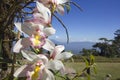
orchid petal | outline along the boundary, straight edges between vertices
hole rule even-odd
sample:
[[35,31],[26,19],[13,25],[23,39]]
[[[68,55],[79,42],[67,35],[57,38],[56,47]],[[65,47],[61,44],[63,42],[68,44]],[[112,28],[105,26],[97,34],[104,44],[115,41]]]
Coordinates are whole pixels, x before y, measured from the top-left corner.
[[53,51],[51,51],[50,57],[53,59],[55,59],[56,55],[60,54],[64,49],[64,46],[62,45],[58,45],[57,47],[56,45]]
[[56,54],[58,54],[62,52],[65,48],[63,45],[59,45],[57,46],[56,46],[54,50],[55,50]]
[[71,0],[57,0],[58,2],[57,1],[58,4],[62,4],[70,1]]
[[20,32],[25,33],[29,35],[33,35],[30,33],[32,33],[32,29],[31,31],[30,27],[27,26],[32,26],[30,24],[26,24],[18,23],[14,23],[17,28]]
[[48,3],[49,0],[35,0],[38,1],[44,4]]
[[30,40],[28,39],[30,38],[24,38],[19,40],[18,40],[16,44],[15,44],[13,48],[13,52],[17,53],[21,52],[19,51],[30,46],[31,44]]
[[48,39],[46,39],[45,38],[46,42],[42,47],[47,50],[50,51],[52,51],[54,49],[55,45],[53,42]]
[[[32,20],[27,20],[25,21],[23,26],[25,27],[26,25],[28,29],[32,31],[36,31],[38,29],[43,30],[44,26],[39,23],[36,22],[36,19],[30,19]],[[26,31],[26,29],[23,30]],[[35,15],[36,15],[36,14],[35,13]]]
[[41,3],[40,4],[37,0],[36,4],[37,2],[37,8],[39,12],[44,16],[41,17],[44,17],[46,23],[47,22],[48,22],[51,17],[51,13],[50,10]]
[[38,24],[46,25],[45,19],[44,19],[42,14],[38,13],[33,13],[34,18],[35,19],[31,21]]
[[48,62],[48,59],[45,55],[41,54],[37,55],[39,59],[40,59],[44,62],[45,66]]
[[18,53],[19,53],[23,46],[22,43],[21,45],[22,40],[23,39],[18,40],[16,44],[15,44],[13,48],[13,52]]
[[64,7],[60,5],[58,5],[56,9],[57,12],[62,15],[64,14]]
[[40,29],[44,26],[36,24],[35,24],[32,22],[24,22],[26,23],[21,24],[23,23],[14,23],[17,28],[20,32],[24,33],[30,36],[32,36],[32,34],[38,29]]
[[49,69],[44,69],[44,72],[42,80],[55,80],[53,73],[48,70]]
[[26,50],[22,50],[21,52],[24,58],[25,57],[27,60],[32,61],[38,58],[37,54],[34,53],[34,52]]
[[39,29],[42,31],[43,31],[44,27],[43,25],[38,24]]
[[32,71],[32,66],[31,68],[32,64],[27,64],[29,65],[24,65],[17,69],[14,74],[14,77],[25,77],[27,72],[28,71]]
[[46,36],[49,36],[55,34],[56,30],[54,28],[50,27],[51,28],[45,28],[44,31],[45,35],[46,33]]
[[55,57],[55,59],[67,59],[73,56],[74,55],[70,52],[62,52],[64,53],[57,54]]
[[32,36],[36,31],[40,29],[40,25],[36,24],[32,22],[24,22],[26,23],[22,24],[23,28],[22,31],[23,29],[24,33],[29,34],[27,35]]
[[23,33],[21,25],[23,24],[19,22],[16,23],[14,23],[14,24],[19,31]]
[[38,55],[31,51],[25,50],[20,51],[22,52],[23,58],[24,56],[27,60],[31,61],[35,61],[36,62],[40,60],[41,61],[45,64],[44,65],[48,63],[48,59],[45,55],[41,54]]
[[63,64],[60,60],[50,60],[47,65],[48,70],[49,69],[56,70],[64,69],[64,65]]

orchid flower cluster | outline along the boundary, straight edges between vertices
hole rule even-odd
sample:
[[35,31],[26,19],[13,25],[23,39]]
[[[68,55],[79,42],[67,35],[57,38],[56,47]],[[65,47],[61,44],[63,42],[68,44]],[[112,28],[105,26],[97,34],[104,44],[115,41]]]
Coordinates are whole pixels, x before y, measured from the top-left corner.
[[[22,56],[26,59],[28,60],[28,64],[26,64],[17,69],[14,74],[14,77],[26,77],[27,79],[28,80],[55,80],[54,75],[52,72],[53,71],[58,71],[63,75],[64,75],[65,67],[62,61],[62,60],[70,58],[73,54],[70,52],[64,52],[65,47],[62,45],[58,45],[56,46],[52,41],[48,39],[48,37],[54,34],[55,34],[56,30],[52,27],[51,23],[52,19],[52,14],[55,12],[57,12],[61,14],[64,14],[64,8],[63,4],[67,2],[69,2],[69,0],[35,0],[36,6],[33,11],[33,18],[29,19],[26,19],[23,23],[19,22],[16,22],[14,23],[17,29],[22,33],[26,34],[27,36],[27,37],[19,39],[16,43],[13,48],[13,52],[18,53],[22,53]],[[40,51],[41,49],[46,50],[44,51]],[[49,52],[49,54],[46,53]],[[30,50],[33,49],[35,50]]]

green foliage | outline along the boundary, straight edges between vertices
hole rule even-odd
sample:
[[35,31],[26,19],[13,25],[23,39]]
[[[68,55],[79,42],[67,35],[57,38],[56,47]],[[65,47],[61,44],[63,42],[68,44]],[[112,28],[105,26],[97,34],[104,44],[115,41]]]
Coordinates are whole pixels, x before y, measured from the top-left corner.
[[65,5],[67,13],[69,13],[71,9],[71,8],[70,4],[66,4],[68,5]]
[[[97,72],[95,60],[95,57],[91,54],[89,52],[90,55],[86,57],[82,57],[84,56],[80,57],[84,60],[85,64],[85,66],[82,71],[77,71],[77,73],[73,79],[71,80],[79,80],[77,79],[79,76],[79,79],[81,75],[82,77],[83,73],[87,78],[87,80],[91,80],[91,70],[92,68],[95,74],[97,73]],[[86,78],[84,79],[86,80]]]
[[120,57],[120,48],[119,50],[120,46],[120,29],[119,29],[117,30],[116,30],[114,34],[115,36],[113,40],[109,40],[106,38],[102,38],[98,39],[102,41],[100,42],[98,42],[94,45],[92,46],[97,49],[98,47],[99,51],[98,55],[107,57],[111,58],[109,57]]
[[94,63],[93,69],[95,74],[97,74],[97,69],[95,64]]
[[[86,64],[86,66],[83,71],[86,75],[88,79],[88,80],[92,80],[90,78],[91,72],[91,68],[93,68],[95,74],[96,73],[97,73],[95,62],[95,58],[91,53],[90,56],[86,58],[83,58]],[[86,72],[85,73],[85,71],[86,71]]]
[[87,60],[84,56],[83,58],[85,62],[87,68],[88,66],[89,68],[89,64],[88,59]]
[[91,53],[90,58],[90,60],[91,64],[94,64],[95,60],[95,58]]
[[[111,74],[112,78],[111,76],[111,80],[115,80],[120,79],[120,74],[119,76],[120,72],[120,67],[119,69],[120,63],[115,62],[117,63],[111,62],[96,62],[97,66],[96,64],[97,72],[97,74],[94,74],[93,67],[91,70],[91,78],[90,76],[91,80],[104,80],[106,75],[109,74]],[[85,66],[85,63],[83,62],[75,62],[73,63],[65,63],[67,67],[74,67],[75,70],[79,72],[83,72],[82,71]],[[83,77],[81,76],[79,77],[78,77],[75,79],[73,80],[87,80],[87,77]],[[62,79],[57,79],[60,80]],[[96,57],[95,58],[96,60]]]
[[120,36],[120,29],[119,29],[115,31],[114,35],[119,36]]

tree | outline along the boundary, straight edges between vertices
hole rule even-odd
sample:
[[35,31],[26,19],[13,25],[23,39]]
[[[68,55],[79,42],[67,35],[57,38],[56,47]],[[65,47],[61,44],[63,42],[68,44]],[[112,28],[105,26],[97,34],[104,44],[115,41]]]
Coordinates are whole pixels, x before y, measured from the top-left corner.
[[[23,9],[27,8],[31,9],[33,7],[28,7],[29,4],[33,2],[33,0],[0,0],[0,55],[2,56],[0,56],[2,59],[1,61],[3,62],[0,64],[2,69],[2,73],[0,74],[4,75],[1,77],[4,78],[3,76],[5,76],[9,73],[7,72],[8,68],[8,64],[6,63],[10,63],[15,62],[12,59],[11,50],[12,46],[12,42],[15,40],[15,36],[16,36],[12,30],[14,30],[14,21],[18,20],[19,21],[23,21],[23,19],[26,15],[31,14],[29,11],[29,13]],[[11,68],[11,73],[13,73],[13,71]]]
[[120,30],[119,29],[115,31],[114,36],[115,34],[114,40],[109,40],[106,38],[102,38],[98,39],[102,41],[100,42],[99,42],[92,46],[95,48],[98,48],[99,50],[99,54],[100,56],[113,57],[117,57],[115,56],[120,57]]
[[114,46],[114,50],[115,50],[117,56],[120,57],[120,29],[116,30],[114,34],[115,36],[113,41],[112,44]]
[[112,54],[113,50],[111,42],[113,40],[109,40],[106,38],[102,38],[98,39],[102,41],[100,42],[99,42],[92,46],[95,48],[98,48],[100,50],[99,55],[102,56],[111,57],[113,53]]

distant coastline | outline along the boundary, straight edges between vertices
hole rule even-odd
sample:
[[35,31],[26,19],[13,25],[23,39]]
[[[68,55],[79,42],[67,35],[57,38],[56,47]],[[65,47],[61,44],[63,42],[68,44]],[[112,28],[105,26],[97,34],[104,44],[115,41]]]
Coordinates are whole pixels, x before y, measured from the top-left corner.
[[56,44],[60,45],[64,45],[65,46],[65,50],[68,51],[70,51],[75,54],[79,54],[79,53],[83,48],[88,49],[92,49],[92,47],[96,42],[83,41],[79,42],[71,42],[67,44],[66,42],[60,42],[55,40],[51,40]]

